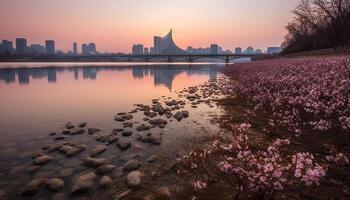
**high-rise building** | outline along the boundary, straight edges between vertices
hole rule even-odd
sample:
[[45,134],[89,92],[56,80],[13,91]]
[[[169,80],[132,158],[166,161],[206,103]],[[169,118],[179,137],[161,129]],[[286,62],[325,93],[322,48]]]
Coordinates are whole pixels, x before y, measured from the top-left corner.
[[39,44],[31,44],[29,49],[30,53],[30,54],[34,55],[38,55],[45,54],[46,52],[45,47]]
[[236,47],[235,50],[235,54],[242,54],[242,48],[240,47]]
[[263,54],[262,50],[260,49],[256,49],[255,52],[255,54]]
[[88,47],[89,51],[89,53],[96,53],[96,47],[95,43],[91,43],[93,42],[89,43]]
[[88,55],[89,53],[89,48],[87,44],[82,44],[82,55]]
[[144,48],[144,54],[149,54],[149,48]]
[[247,54],[254,54],[255,52],[254,53],[254,48],[252,47],[248,47],[245,51],[244,53]]
[[78,47],[76,42],[74,42],[73,45],[73,55],[77,55],[78,53]]
[[219,52],[219,46],[216,44],[211,44],[210,47],[210,54],[218,54]]
[[46,53],[48,55],[54,55],[55,53],[55,41],[53,40],[47,40],[45,41]]
[[27,54],[27,40],[24,38],[16,38],[16,53],[19,55],[23,55]]
[[155,50],[154,47],[150,47],[150,54],[155,54]]
[[13,45],[12,41],[4,40],[3,39],[2,44],[1,53],[4,54],[12,54],[13,52]]
[[136,44],[138,45],[133,45],[132,50],[132,54],[137,55],[142,55],[144,51],[144,46],[141,44]]
[[161,48],[162,50],[161,43],[161,37],[155,36],[154,39],[154,48],[155,54],[161,54]]

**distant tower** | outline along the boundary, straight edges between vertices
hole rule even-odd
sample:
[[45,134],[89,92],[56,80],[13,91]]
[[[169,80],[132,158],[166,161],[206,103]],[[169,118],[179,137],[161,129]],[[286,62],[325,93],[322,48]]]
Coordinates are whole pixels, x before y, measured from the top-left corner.
[[11,54],[13,53],[13,45],[12,41],[4,40],[2,42],[2,53]]
[[82,44],[82,54],[84,55],[88,55],[89,53],[89,49],[87,44]]
[[149,48],[144,48],[144,54],[149,54]]
[[88,47],[89,49],[89,53],[95,53],[96,51],[96,47],[95,43],[89,43]]
[[216,44],[212,44],[210,47],[210,54],[214,54],[214,55],[219,53],[219,46]]
[[242,48],[241,47],[237,47],[236,49],[235,47],[235,54],[241,54],[242,52]]
[[144,51],[144,46],[141,44],[136,44],[138,45],[133,45],[132,50],[132,54],[137,55],[142,55]]
[[27,40],[23,38],[16,38],[16,53],[19,55],[25,55],[27,52]]
[[55,41],[53,40],[46,40],[45,43],[46,49],[46,53],[47,55],[51,55],[55,54]]
[[73,54],[76,55],[78,54],[78,49],[77,44],[75,41],[73,44]]
[[157,54],[161,54],[162,47],[161,46],[161,37],[155,36],[154,39],[154,53]]

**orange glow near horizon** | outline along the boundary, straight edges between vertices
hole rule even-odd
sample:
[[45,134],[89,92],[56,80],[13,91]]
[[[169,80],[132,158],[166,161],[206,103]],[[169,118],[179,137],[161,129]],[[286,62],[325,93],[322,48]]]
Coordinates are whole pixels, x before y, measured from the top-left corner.
[[198,47],[207,47],[212,43],[217,43],[225,49],[232,49],[238,46],[245,48],[249,46],[264,49],[269,46],[279,46],[286,33],[284,26],[291,20],[292,16],[290,12],[296,5],[297,0],[253,0],[249,1],[243,0],[148,0],[77,0],[73,1],[65,0],[52,0],[48,1],[34,0],[23,1],[19,0],[2,0],[0,4],[0,39],[6,39],[13,40],[17,37],[26,37],[29,44],[39,43],[44,44],[45,39],[55,39],[57,49],[71,50],[73,42],[78,42],[80,48],[81,43],[95,42],[100,52],[130,52],[131,46],[136,43],[141,43],[148,47],[153,46],[153,35],[164,36],[170,29],[174,29],[174,40],[181,48],[185,49],[189,46]]

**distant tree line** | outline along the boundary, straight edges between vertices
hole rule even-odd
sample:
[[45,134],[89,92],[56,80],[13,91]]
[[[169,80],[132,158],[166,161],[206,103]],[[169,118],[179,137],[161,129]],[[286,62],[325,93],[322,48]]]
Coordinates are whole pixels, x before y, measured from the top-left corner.
[[288,33],[282,45],[284,49],[285,54],[289,53],[327,48],[336,48],[340,46],[350,45],[350,0],[301,0],[293,11],[295,16],[293,21],[286,26]]

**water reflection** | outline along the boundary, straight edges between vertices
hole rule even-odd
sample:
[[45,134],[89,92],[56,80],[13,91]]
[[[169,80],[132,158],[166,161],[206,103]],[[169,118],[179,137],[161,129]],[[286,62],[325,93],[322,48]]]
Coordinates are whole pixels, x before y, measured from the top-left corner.
[[182,73],[187,73],[188,78],[193,75],[204,75],[209,76],[210,79],[216,79],[220,69],[216,66],[212,65],[193,66],[189,65],[181,66],[158,66],[136,65],[131,67],[129,66],[113,66],[107,67],[105,66],[101,67],[95,66],[91,67],[87,66],[71,67],[54,67],[32,68],[26,68],[0,69],[0,80],[8,84],[30,84],[31,79],[42,79],[47,78],[47,83],[57,83],[57,78],[59,73],[68,72],[73,73],[74,80],[78,80],[82,78],[84,80],[96,80],[99,72],[108,71],[130,71],[134,79],[142,79],[149,76],[154,78],[154,86],[163,85],[167,87],[171,92],[172,88],[172,83],[176,76]]

